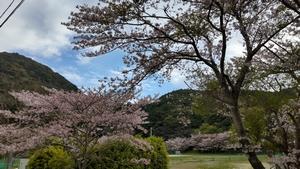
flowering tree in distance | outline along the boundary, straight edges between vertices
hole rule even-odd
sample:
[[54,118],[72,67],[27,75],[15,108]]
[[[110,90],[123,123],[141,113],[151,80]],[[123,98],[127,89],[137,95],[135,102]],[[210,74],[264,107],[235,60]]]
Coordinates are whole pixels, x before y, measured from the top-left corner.
[[4,111],[0,111],[1,115],[10,120],[10,123],[0,125],[0,147],[1,153],[12,152],[18,153],[36,147],[52,136],[58,137],[62,139],[65,147],[75,155],[76,162],[79,168],[85,168],[87,164],[86,162],[89,154],[88,149],[93,147],[97,142],[100,137],[105,135],[130,133],[136,129],[143,129],[141,126],[147,116],[145,112],[141,110],[141,106],[149,102],[148,98],[132,101],[134,98],[134,94],[130,92],[124,92],[120,91],[99,89],[100,90],[90,90],[79,92],[68,92],[50,89],[48,95],[44,95],[32,92],[28,92],[12,93],[12,95],[25,104],[26,108],[24,110],[16,112]]
[[[100,0],[99,4],[94,6],[84,5],[77,6],[77,12],[72,12],[69,22],[64,23],[69,29],[77,33],[74,43],[76,49],[89,49],[86,56],[95,56],[107,53],[117,49],[125,51],[128,55],[124,57],[124,62],[129,66],[125,73],[132,72],[133,77],[129,84],[136,84],[157,72],[162,72],[163,75],[169,76],[173,69],[181,68],[187,72],[193,72],[193,70],[205,70],[206,75],[212,76],[218,83],[219,87],[217,91],[219,95],[218,99],[230,107],[231,116],[249,161],[254,169],[263,169],[264,167],[251,147],[240,113],[239,106],[240,93],[249,72],[253,59],[262,48],[281,32],[295,23],[299,20],[299,1],[260,0],[256,1],[242,0],[227,1],[223,0],[184,0],[180,1],[132,0]],[[229,41],[235,36],[239,37],[244,47],[244,54],[239,57],[240,62],[239,66],[230,61],[229,57],[234,58],[228,54]]]
[[278,168],[286,169],[298,169],[300,166],[300,158],[299,137],[300,137],[299,132],[300,126],[299,128],[300,122],[299,124],[300,116],[300,100],[298,99],[292,99],[288,104],[284,105],[279,113],[277,118],[274,118],[274,126],[273,130],[278,131],[279,131],[278,134],[283,128],[286,133],[286,141],[284,146],[285,146],[287,150],[283,156],[275,158],[274,163]]
[[179,137],[167,140],[166,142],[167,146],[170,151],[185,151],[189,149],[200,151],[212,152],[216,151],[229,150],[229,146],[233,146],[233,144],[230,144],[229,141],[230,136],[228,132],[223,132],[225,133],[207,134],[195,134],[188,138],[181,138]]

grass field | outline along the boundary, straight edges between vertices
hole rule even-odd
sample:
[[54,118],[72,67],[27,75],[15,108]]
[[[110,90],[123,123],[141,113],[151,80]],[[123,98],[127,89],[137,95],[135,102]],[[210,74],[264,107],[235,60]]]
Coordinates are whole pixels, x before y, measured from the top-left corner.
[[[247,160],[246,156],[239,154],[231,155],[233,154],[199,154],[191,153],[193,154],[174,155],[170,155],[170,168],[168,169],[252,169]],[[263,162],[263,163],[266,168],[266,169],[270,169],[270,165],[266,162],[268,161],[266,156],[264,155],[260,155],[259,157]],[[4,162],[3,160],[0,160],[0,169],[5,169]],[[17,167],[17,165],[18,161],[16,161],[14,166]]]
[[[170,158],[170,169],[252,169],[252,168],[247,160],[246,156],[242,155],[216,154],[186,154],[182,155],[171,155]],[[263,162],[264,166],[268,169],[270,168],[270,165],[266,162],[268,161],[266,156],[262,155],[258,156]]]

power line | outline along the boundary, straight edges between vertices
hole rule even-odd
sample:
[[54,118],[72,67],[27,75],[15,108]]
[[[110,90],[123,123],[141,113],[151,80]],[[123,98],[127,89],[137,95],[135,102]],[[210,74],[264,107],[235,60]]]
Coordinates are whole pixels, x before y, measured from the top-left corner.
[[0,18],[4,17],[3,16],[11,6],[14,2],[16,0],[12,0],[12,1],[9,5],[1,15]]
[[[15,12],[23,3],[25,0],[21,0],[19,3],[14,9],[7,17],[2,23],[0,26],[0,29],[8,20]],[[8,7],[4,13],[6,12],[9,7]],[[11,5],[13,2],[9,5],[11,6]]]

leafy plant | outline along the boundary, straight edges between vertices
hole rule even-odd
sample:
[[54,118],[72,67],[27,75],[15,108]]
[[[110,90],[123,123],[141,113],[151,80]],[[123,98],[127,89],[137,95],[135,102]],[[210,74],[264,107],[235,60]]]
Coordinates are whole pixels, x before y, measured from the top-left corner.
[[[150,154],[137,147],[130,142],[130,140],[122,138],[119,138],[115,139],[110,139],[102,144],[99,145],[92,149],[90,153],[94,155],[90,155],[90,160],[87,167],[89,169],[139,169],[143,169],[149,164],[147,163],[143,163],[142,159],[149,160],[148,158]],[[150,151],[149,149],[148,152]]]
[[166,147],[162,138],[152,137],[145,139],[130,137],[117,138],[112,138],[107,140],[103,143],[98,145],[93,149],[90,150],[90,155],[91,153],[89,164],[87,168],[92,169],[154,169],[168,169],[168,159]]
[[70,155],[60,147],[54,146],[50,146],[36,151],[34,153],[30,158],[27,167],[27,169],[73,169],[74,167],[74,162]]
[[167,169],[168,167],[168,162],[169,162],[167,149],[165,143],[163,139],[158,137],[150,137],[145,140],[150,143],[150,144],[153,148],[151,154],[151,158],[150,168],[160,169]]

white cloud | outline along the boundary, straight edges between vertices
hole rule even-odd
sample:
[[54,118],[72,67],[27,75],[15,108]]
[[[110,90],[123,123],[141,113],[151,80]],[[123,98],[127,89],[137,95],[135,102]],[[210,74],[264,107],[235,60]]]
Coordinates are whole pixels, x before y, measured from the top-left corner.
[[[74,10],[76,5],[86,1],[82,0],[76,0],[78,1],[70,0],[26,0],[23,4],[16,12],[0,30],[0,51],[8,51],[23,50],[32,54],[45,57],[52,57],[61,55],[61,50],[67,47],[71,47],[70,43],[70,39],[72,32],[68,31],[65,26],[61,25],[61,22],[67,21],[67,19],[71,11]],[[10,2],[9,0],[0,0],[0,13],[7,7]]]
[[84,87],[85,88],[95,88],[99,87],[100,83],[99,84],[99,79],[102,79],[103,77],[99,75],[99,73],[91,71],[89,72],[82,73],[79,69],[72,67],[68,66],[70,67],[62,67],[55,70],[57,72],[64,76],[65,78],[80,88]]
[[227,50],[226,55],[227,53],[227,58],[238,57],[239,57],[243,56],[246,49],[245,48],[243,45],[243,41],[241,35],[237,34],[239,33],[234,33],[232,39],[230,39],[227,46]]
[[178,70],[179,69],[174,69],[171,74],[171,77],[170,82],[174,85],[179,86],[183,88],[186,87],[185,80],[186,82],[186,78],[182,71]]
[[141,83],[143,93],[149,95],[156,95],[160,93],[157,90],[158,87],[160,87],[160,83],[159,85],[158,82],[151,80],[146,80],[142,82],[142,85]]
[[76,56],[77,60],[76,62],[81,65],[89,64],[92,60],[96,58],[97,57],[87,57],[83,56],[80,54]]
[[123,71],[111,70],[110,71],[111,76],[116,77],[114,76],[121,77],[123,75],[122,72]]
[[67,71],[63,71],[65,72],[62,72],[62,75],[69,80],[73,82],[81,82],[82,81],[82,77],[78,74],[74,72]]
[[64,68],[60,68],[56,70],[54,71],[56,71],[62,75],[68,80],[77,85],[82,83],[84,80],[84,79],[79,73],[77,69],[70,67],[62,67]]

